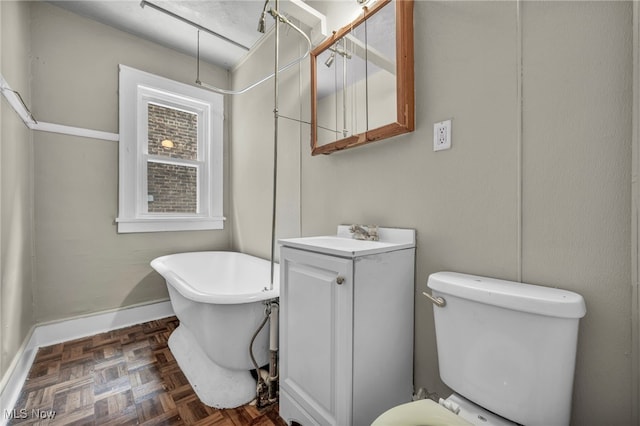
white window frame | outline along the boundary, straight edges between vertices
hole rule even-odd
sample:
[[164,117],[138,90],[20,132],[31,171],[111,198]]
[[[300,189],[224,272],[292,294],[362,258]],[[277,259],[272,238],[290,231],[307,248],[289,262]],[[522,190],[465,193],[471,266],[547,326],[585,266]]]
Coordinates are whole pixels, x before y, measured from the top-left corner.
[[[223,207],[223,125],[224,121],[223,96],[219,94],[120,65],[119,70],[119,214],[116,220],[120,233],[224,229]],[[148,154],[148,107],[150,103],[198,115],[198,160],[179,159]],[[196,213],[148,213],[147,166],[148,161],[184,166],[195,167],[197,171],[198,200]]]

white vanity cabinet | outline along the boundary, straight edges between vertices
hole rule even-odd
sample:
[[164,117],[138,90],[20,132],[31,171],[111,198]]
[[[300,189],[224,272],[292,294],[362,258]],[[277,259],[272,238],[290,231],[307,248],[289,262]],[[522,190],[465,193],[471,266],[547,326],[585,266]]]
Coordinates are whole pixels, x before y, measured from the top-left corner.
[[288,424],[353,426],[369,426],[376,417],[389,408],[411,400],[413,388],[413,321],[415,242],[415,230],[383,228],[379,230],[380,242],[352,240],[345,227],[340,226],[337,236],[298,238],[281,240],[280,266],[280,415]]

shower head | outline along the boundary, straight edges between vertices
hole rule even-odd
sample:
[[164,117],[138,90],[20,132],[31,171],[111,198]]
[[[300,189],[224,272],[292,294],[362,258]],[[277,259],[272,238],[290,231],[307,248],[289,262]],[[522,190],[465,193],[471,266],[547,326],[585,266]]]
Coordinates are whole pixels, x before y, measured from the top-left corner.
[[329,57],[324,63],[326,67],[331,67],[335,59],[335,52],[332,52]]
[[262,12],[262,14],[258,24],[257,31],[264,34],[266,29],[266,12]]
[[266,30],[266,9],[268,4],[270,0],[266,0],[264,4],[260,19],[258,24],[257,31],[264,34]]

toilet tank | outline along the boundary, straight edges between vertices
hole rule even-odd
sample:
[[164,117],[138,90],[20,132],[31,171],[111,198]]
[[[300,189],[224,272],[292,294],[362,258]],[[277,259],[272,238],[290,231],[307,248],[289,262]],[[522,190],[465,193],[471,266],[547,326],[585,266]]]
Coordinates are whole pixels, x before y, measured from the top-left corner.
[[429,276],[428,285],[434,297],[442,297],[446,303],[444,307],[434,306],[434,314],[440,375],[443,382],[460,395],[505,418],[524,425],[569,425],[579,320],[586,312],[584,300],[579,294],[564,290],[450,272],[439,272]]

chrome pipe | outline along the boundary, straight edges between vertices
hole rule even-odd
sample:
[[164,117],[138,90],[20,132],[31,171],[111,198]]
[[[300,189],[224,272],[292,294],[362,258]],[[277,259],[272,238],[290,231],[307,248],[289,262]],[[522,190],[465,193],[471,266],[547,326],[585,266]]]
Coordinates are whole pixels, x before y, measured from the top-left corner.
[[157,5],[146,0],[142,0],[140,3],[141,8],[148,6],[169,16],[175,19],[179,20],[192,26],[199,30],[204,31],[214,36],[234,45],[249,52],[250,48],[239,43],[225,36],[200,25],[194,22],[172,12]]
[[266,9],[268,4],[270,0],[265,0],[265,1],[261,15],[260,19],[259,20],[257,31],[264,34],[266,30]]
[[[285,17],[273,9],[268,12],[277,20],[288,25],[301,35],[307,41],[307,50],[302,56],[290,62],[278,70],[278,72],[283,72],[298,64],[308,57],[312,48],[312,43],[309,37],[304,32]],[[200,86],[217,93],[229,95],[237,95],[242,94],[252,89],[274,77],[275,73],[273,73],[259,80],[240,90],[234,90],[222,89],[197,80],[196,83]]]
[[279,343],[278,335],[279,327],[279,304],[273,300],[270,304],[271,308],[269,317],[270,327],[270,348],[269,379],[267,384],[268,386],[268,398],[270,402],[275,402],[277,399],[277,393],[279,373],[278,357]]
[[275,16],[280,16],[278,11],[279,7],[279,0],[275,0],[275,15],[272,8],[270,12],[275,19],[274,76],[274,132],[273,155],[273,188],[272,211],[271,246],[271,270],[269,290],[273,290],[274,286],[275,265],[276,225],[277,189],[277,176],[278,154],[278,127],[279,122],[278,118],[279,96],[279,27],[280,20]]

